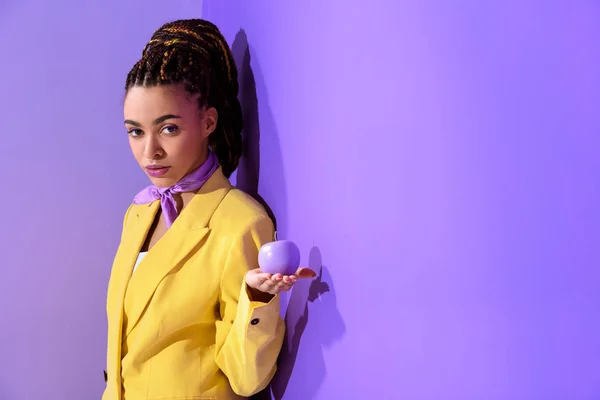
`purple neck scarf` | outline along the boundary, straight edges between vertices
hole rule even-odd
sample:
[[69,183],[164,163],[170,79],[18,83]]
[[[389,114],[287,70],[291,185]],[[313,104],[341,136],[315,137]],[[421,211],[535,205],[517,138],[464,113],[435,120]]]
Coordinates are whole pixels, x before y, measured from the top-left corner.
[[207,160],[197,169],[183,178],[176,184],[170,187],[157,187],[153,185],[147,187],[138,193],[134,198],[133,204],[146,204],[154,201],[160,199],[162,211],[164,215],[167,228],[171,226],[177,217],[178,213],[175,200],[172,194],[193,191],[200,189],[203,185],[212,175],[219,166],[218,159],[210,150]]

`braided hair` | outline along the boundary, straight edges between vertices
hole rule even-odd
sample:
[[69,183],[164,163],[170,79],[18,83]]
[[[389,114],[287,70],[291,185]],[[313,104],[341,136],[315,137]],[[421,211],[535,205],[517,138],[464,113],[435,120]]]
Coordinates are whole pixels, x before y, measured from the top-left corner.
[[208,137],[209,145],[217,157],[224,173],[228,177],[237,169],[242,151],[242,140],[241,133],[243,125],[241,107],[237,96],[239,88],[236,66],[230,49],[225,39],[215,25],[202,19],[187,19],[166,23],[155,32],[143,51],[141,59],[134,65],[128,75],[125,87],[126,91],[135,86],[149,87],[172,84],[181,84],[190,95],[199,95],[199,107],[209,106],[215,108],[218,114],[217,129]]

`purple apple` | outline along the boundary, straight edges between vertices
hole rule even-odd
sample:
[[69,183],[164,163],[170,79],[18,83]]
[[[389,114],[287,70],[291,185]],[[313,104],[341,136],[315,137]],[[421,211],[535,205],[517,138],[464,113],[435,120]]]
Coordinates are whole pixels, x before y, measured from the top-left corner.
[[279,273],[285,275],[291,275],[295,274],[300,264],[300,253],[298,247],[294,242],[287,240],[280,240],[267,243],[260,248],[258,256],[258,262],[262,271],[272,274]]

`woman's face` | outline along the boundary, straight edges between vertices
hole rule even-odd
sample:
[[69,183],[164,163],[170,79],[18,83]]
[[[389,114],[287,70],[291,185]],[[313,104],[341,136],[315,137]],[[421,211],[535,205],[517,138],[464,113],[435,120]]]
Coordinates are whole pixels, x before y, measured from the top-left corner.
[[216,129],[217,113],[213,107],[201,110],[198,105],[198,96],[192,96],[179,85],[164,85],[153,87],[134,87],[129,90],[125,98],[124,109],[125,125],[129,135],[130,146],[134,156],[140,166],[146,173],[153,184],[160,187],[168,187],[174,185],[186,175],[199,167],[207,159],[208,149],[208,136]]

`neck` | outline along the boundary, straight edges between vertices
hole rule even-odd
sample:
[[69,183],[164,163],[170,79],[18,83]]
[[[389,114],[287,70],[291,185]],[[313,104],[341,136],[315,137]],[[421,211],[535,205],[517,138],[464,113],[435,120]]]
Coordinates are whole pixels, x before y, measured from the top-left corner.
[[[176,203],[178,213],[180,213],[187,205],[190,202],[197,192],[197,190],[194,191],[177,193],[173,193],[173,197]],[[190,174],[202,166],[206,161],[208,157],[208,149],[204,150],[201,155],[198,161],[188,172],[186,176]]]
[[187,172],[186,176],[190,174],[202,166],[206,161],[208,157],[208,148],[205,148],[201,153],[198,159]]

